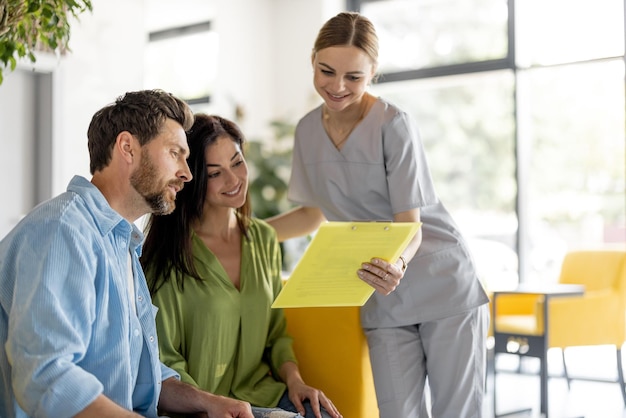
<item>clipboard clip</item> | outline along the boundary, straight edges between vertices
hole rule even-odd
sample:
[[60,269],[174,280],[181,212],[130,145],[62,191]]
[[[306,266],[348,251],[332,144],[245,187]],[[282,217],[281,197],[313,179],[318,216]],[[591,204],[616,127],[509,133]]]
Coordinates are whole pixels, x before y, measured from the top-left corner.
[[[377,223],[387,224],[395,222],[392,220],[370,220],[368,221],[352,221],[352,223],[360,223],[364,222]],[[358,226],[354,224],[351,227],[352,230],[357,230],[358,228]],[[387,225],[384,229],[384,230],[388,230],[391,228]]]

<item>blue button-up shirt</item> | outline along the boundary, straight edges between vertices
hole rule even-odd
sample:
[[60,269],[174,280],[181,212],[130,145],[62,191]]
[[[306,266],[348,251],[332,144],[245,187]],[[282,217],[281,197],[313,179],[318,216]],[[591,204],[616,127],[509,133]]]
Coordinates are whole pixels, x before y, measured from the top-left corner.
[[[121,406],[147,417],[156,417],[161,381],[178,375],[159,361],[157,336],[154,319],[155,312],[138,258],[143,237],[139,229],[112,209],[100,191],[85,178],[76,176],[69,184],[67,192],[38,206],[19,223],[0,243],[0,416],[4,418],[17,417],[70,417],[78,413],[103,394]],[[131,255],[135,295],[129,294],[128,254]]]

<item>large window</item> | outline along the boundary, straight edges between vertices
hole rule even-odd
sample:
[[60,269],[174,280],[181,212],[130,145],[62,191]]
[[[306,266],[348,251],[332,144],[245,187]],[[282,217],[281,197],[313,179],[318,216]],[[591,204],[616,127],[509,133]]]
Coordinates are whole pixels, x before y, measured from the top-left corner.
[[514,286],[519,281],[556,280],[563,255],[571,249],[626,246],[626,164],[624,62],[624,0],[474,0],[463,2],[444,0],[349,0],[349,7],[369,17],[376,26],[380,40],[380,81],[371,90],[410,111],[418,121],[436,188],[470,242],[484,281],[491,289]]
[[144,88],[160,88],[172,93],[185,100],[195,112],[208,111],[217,81],[218,45],[219,41],[217,33],[211,25],[216,13],[214,2],[203,0],[178,0],[175,8],[170,0],[144,0],[146,13],[144,25],[149,35],[144,57]]
[[380,72],[391,72],[500,59],[507,55],[507,11],[506,4],[499,0],[477,0],[462,2],[454,0],[394,0],[362,2],[361,11],[375,21],[380,43]]
[[145,83],[147,88],[153,88],[157,86],[182,98],[192,105],[200,105],[209,103],[217,76],[217,64],[218,38],[217,34],[211,30],[211,23],[207,21],[188,25],[150,32],[145,55]]

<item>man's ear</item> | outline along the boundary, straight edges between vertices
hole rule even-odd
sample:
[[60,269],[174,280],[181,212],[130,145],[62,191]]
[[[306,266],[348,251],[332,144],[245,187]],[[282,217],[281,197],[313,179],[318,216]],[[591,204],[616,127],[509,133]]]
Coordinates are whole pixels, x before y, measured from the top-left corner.
[[136,141],[134,137],[127,131],[122,131],[117,135],[115,146],[116,150],[128,164],[132,164],[135,156],[136,150]]

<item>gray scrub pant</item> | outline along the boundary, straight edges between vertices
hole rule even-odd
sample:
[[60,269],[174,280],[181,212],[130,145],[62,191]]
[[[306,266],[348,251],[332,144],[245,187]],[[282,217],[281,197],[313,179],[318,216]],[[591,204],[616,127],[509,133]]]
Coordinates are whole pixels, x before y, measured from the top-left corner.
[[[480,418],[482,414],[486,372],[486,343],[489,320],[488,304],[455,316],[404,327],[365,329],[369,347],[380,418]],[[427,376],[430,390],[430,408],[425,395],[426,380]]]

